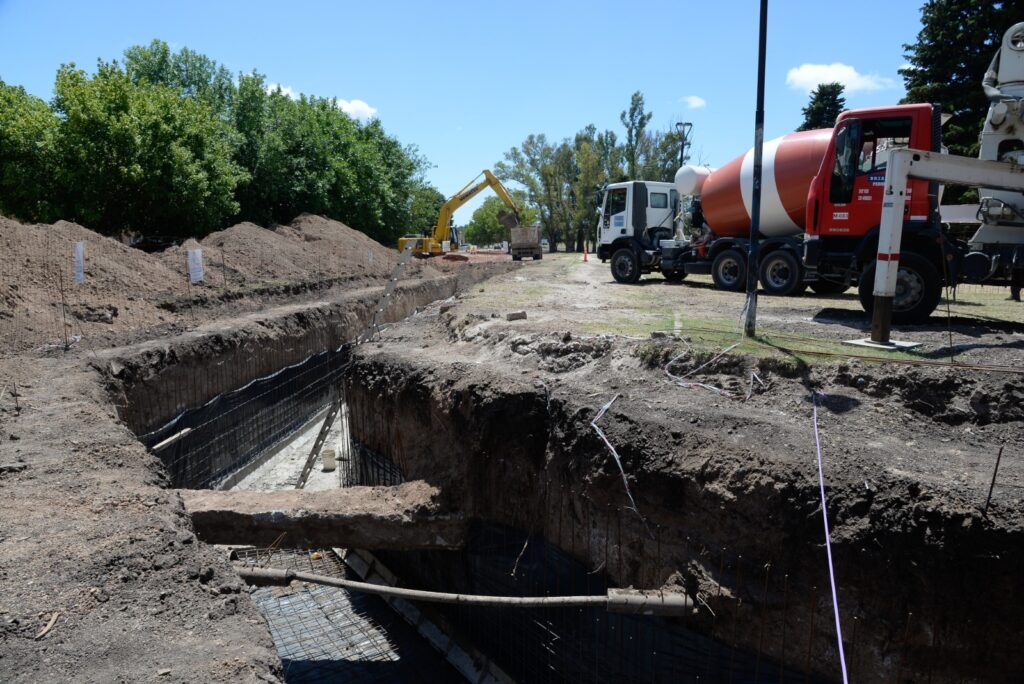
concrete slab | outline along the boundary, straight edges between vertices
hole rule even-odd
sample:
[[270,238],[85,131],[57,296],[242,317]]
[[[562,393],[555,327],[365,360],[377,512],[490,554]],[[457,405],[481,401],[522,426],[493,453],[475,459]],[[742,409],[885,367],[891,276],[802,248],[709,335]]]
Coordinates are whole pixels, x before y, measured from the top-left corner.
[[869,338],[854,340],[847,340],[843,342],[845,344],[887,351],[903,351],[913,349],[921,345],[919,342],[899,341],[893,340],[886,344],[875,342]]
[[284,532],[284,536],[278,546],[292,548],[352,547],[370,549],[455,549],[463,547],[467,524],[461,515],[445,512],[439,503],[439,490],[423,481],[415,481],[392,487],[354,487],[315,492],[292,490],[259,492],[245,491],[177,490],[192,521],[197,537],[209,543],[268,547]]

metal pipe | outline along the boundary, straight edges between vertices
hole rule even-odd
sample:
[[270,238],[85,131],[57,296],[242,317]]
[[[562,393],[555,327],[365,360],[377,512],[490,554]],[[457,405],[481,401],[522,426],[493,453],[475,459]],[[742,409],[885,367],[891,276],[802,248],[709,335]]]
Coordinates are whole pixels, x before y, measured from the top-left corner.
[[612,612],[649,615],[676,616],[689,614],[693,608],[693,603],[687,596],[670,592],[609,589],[607,595],[591,596],[552,596],[536,597],[490,596],[437,592],[394,587],[286,569],[242,567],[236,567],[239,577],[249,583],[259,585],[286,585],[294,580],[343,588],[349,590],[410,600],[449,604],[510,607],[514,608],[603,607]]

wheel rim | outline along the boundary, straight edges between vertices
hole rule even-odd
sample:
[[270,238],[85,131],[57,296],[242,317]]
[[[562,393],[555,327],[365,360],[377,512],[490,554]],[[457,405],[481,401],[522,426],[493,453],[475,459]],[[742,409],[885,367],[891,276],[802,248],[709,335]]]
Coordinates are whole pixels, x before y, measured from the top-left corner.
[[615,266],[616,272],[622,279],[627,279],[633,275],[633,265],[632,260],[628,257],[620,257],[615,260]]
[[923,277],[916,271],[899,268],[893,304],[894,310],[904,311],[910,309],[921,301],[924,295],[925,285]]
[[732,258],[725,258],[719,264],[718,273],[720,281],[727,285],[733,285],[737,283],[739,279],[740,266],[738,261]]
[[772,289],[783,289],[788,285],[792,276],[792,272],[787,262],[782,259],[774,259],[770,261],[765,273],[765,280],[767,285]]

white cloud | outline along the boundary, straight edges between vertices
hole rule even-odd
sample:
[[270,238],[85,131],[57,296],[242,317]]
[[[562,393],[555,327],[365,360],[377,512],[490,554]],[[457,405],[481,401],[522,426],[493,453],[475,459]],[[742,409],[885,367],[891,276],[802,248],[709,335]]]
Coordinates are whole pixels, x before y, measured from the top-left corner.
[[283,86],[277,83],[268,83],[266,87],[267,94],[280,90],[282,94],[291,99],[295,99],[296,95],[293,89],[288,86]]
[[881,77],[875,74],[861,74],[852,66],[837,62],[830,64],[803,64],[788,71],[786,79],[787,85],[791,88],[809,93],[821,84],[836,82],[843,84],[846,93],[853,93],[859,91],[873,91],[886,89],[894,87],[894,80],[886,77]]
[[[350,100],[336,99],[336,107],[356,120],[363,120],[371,118],[376,114],[377,110],[364,101],[357,99]],[[280,90],[282,94],[291,99],[297,99],[298,95],[292,87],[283,85],[276,83],[268,83],[266,87],[267,94]]]
[[693,95],[682,98],[683,101],[689,109],[697,109],[704,108],[707,103],[705,99],[699,96]]
[[363,120],[371,118],[376,114],[377,110],[364,101],[357,99],[349,100],[337,99],[337,107],[350,116],[358,120]]

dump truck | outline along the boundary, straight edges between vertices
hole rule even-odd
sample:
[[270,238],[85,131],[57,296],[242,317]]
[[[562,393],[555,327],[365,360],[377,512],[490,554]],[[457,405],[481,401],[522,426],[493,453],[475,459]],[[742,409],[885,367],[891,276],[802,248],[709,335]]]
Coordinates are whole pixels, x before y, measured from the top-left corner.
[[513,261],[519,261],[526,257],[536,260],[542,259],[543,255],[540,226],[535,224],[528,226],[515,226],[510,228],[510,251]]

